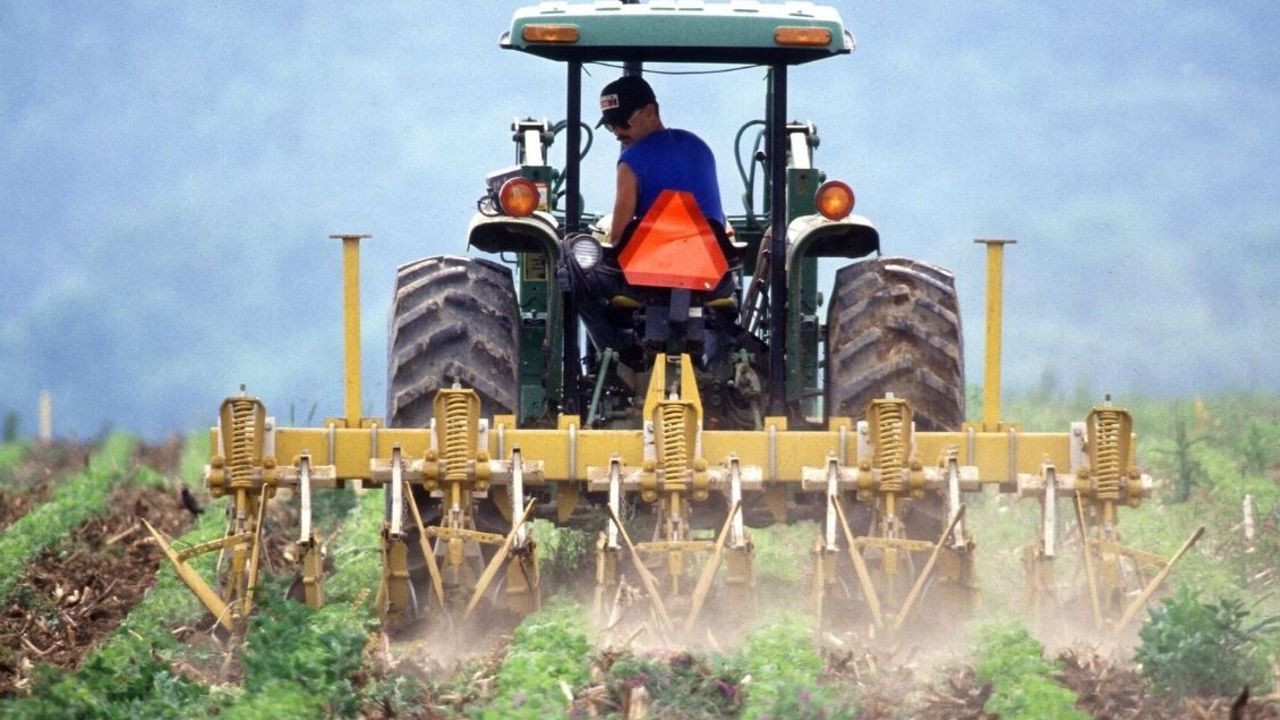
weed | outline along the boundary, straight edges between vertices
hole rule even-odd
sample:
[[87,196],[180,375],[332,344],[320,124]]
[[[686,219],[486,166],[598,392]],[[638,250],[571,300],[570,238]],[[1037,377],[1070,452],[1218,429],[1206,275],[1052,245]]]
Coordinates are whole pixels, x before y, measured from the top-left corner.
[[1141,642],[1135,658],[1158,691],[1179,698],[1191,695],[1234,695],[1245,685],[1260,689],[1266,686],[1268,641],[1274,641],[1280,628],[1280,615],[1252,621],[1249,612],[1239,600],[1225,597],[1214,603],[1203,603],[1195,592],[1183,586],[1172,596],[1164,599],[1161,605],[1150,610],[1150,620],[1138,631]]

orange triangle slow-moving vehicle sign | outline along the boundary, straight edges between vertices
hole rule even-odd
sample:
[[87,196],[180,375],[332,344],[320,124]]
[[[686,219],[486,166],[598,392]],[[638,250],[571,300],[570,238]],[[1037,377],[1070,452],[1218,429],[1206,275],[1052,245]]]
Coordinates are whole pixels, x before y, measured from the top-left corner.
[[728,263],[711,228],[692,194],[682,191],[664,190],[642,219],[619,257],[619,263],[628,282],[637,286],[680,288],[698,291],[709,291],[717,285],[728,268]]

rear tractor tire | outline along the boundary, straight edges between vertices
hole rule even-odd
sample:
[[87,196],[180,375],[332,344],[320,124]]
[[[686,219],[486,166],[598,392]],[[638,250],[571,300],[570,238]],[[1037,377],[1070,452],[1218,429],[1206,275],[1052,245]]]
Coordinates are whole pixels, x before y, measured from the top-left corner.
[[870,401],[891,392],[910,403],[918,431],[959,431],[965,419],[965,391],[961,324],[953,274],[942,268],[916,260],[892,257],[856,263],[838,270],[828,315],[827,338],[828,353],[826,378],[829,415],[862,418]]
[[398,270],[389,331],[387,421],[391,427],[429,427],[436,390],[452,386],[455,381],[478,392],[481,402],[481,418],[518,411],[519,311],[510,269],[488,260],[443,256],[426,258],[403,266]]

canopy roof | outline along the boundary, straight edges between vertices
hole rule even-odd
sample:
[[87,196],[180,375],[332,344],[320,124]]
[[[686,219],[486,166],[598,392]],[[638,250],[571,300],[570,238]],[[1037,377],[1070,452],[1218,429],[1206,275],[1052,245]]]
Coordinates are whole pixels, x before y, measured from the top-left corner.
[[[653,0],[645,4],[624,4],[618,0],[597,0],[593,3],[545,2],[516,10],[510,30],[501,37],[500,46],[559,61],[623,61],[793,65],[852,52],[855,43],[834,8],[801,1],[769,5],[752,0],[709,2],[701,0]],[[555,33],[563,39],[552,43],[537,39]]]

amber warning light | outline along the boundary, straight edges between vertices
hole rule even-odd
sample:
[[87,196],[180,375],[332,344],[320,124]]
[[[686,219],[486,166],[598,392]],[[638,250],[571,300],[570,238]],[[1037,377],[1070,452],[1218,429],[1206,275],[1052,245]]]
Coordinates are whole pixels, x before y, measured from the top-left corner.
[[530,42],[561,43],[575,43],[579,40],[580,32],[578,27],[573,25],[526,25],[522,31],[522,36],[525,41]]
[[852,188],[847,184],[837,180],[825,182],[818,190],[815,197],[817,208],[820,214],[830,220],[839,220],[849,215],[853,208],[855,202],[855,198]]
[[527,178],[517,177],[508,180],[500,187],[498,198],[501,209],[507,214],[516,217],[525,217],[533,214],[539,205],[540,195],[537,186]]
[[801,27],[777,27],[774,33],[774,37],[776,45],[791,46],[826,46],[831,43],[832,35],[830,30],[825,28]]

